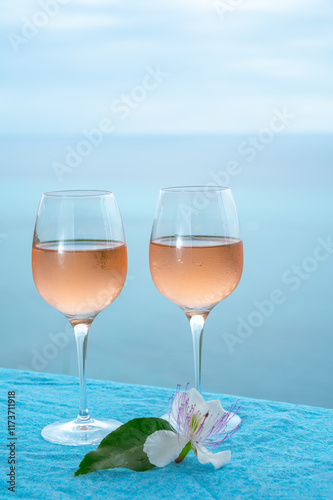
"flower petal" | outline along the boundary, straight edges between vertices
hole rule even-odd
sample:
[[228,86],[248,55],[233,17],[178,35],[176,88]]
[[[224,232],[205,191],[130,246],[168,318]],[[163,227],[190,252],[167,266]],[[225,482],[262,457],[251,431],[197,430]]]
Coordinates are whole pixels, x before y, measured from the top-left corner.
[[207,402],[203,401],[203,403],[199,406],[198,404],[197,408],[197,412],[198,411],[203,415],[207,414],[208,411],[210,416],[211,415],[218,416],[222,417],[226,412],[221,405],[220,401],[218,400],[212,400]]
[[[197,408],[205,404],[205,402],[202,396],[196,389],[193,388],[188,391],[182,391],[177,393],[172,404],[171,414],[173,422],[178,422],[177,429],[180,433],[184,432],[183,426],[185,414],[191,412],[192,408],[195,408],[195,413],[197,412]],[[185,402],[185,408],[183,406]]]
[[224,465],[225,465],[229,462],[231,458],[231,454],[230,450],[225,451],[221,452],[215,454],[210,452],[203,447],[198,447],[196,451],[196,454],[198,459],[201,464],[211,463],[215,468],[215,471]]
[[143,448],[149,459],[150,463],[158,467],[164,467],[177,458],[186,444],[186,438],[182,437],[171,431],[161,430],[153,433],[147,437]]
[[187,398],[190,406],[192,405],[196,406],[196,407],[205,403],[205,401],[203,397],[196,389],[192,388],[188,391],[187,392]]

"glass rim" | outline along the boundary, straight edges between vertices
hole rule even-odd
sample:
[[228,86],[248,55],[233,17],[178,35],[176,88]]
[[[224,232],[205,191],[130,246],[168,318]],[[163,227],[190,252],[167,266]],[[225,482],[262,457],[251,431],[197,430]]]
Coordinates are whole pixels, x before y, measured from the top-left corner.
[[81,197],[82,198],[97,197],[102,196],[113,195],[113,191],[101,190],[61,190],[57,191],[51,191],[45,192],[41,195],[46,197],[73,198],[77,198]]
[[214,185],[216,186],[178,186],[162,188],[160,191],[163,192],[195,192],[214,191],[223,191],[230,190],[230,187],[224,186],[218,186]]

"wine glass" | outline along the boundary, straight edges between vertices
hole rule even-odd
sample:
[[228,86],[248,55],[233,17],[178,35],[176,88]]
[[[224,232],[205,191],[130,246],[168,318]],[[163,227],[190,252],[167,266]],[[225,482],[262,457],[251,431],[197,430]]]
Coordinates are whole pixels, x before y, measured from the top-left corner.
[[68,445],[78,445],[98,443],[109,433],[122,424],[115,420],[94,420],[90,415],[87,407],[86,384],[86,364],[87,344],[89,327],[97,314],[114,301],[121,291],[125,282],[127,270],[127,251],[122,221],[116,199],[112,192],[104,191],[58,191],[43,193],[38,209],[33,240],[32,257],[32,268],[35,285],[42,298],[53,307],[64,314],[73,327],[76,340],[80,386],[80,403],[78,417],[71,421],[62,420],[46,426],[42,431],[42,436],[51,442]]
[[[195,388],[201,393],[201,356],[203,332],[205,321],[212,308],[233,292],[240,281],[243,265],[243,246],[240,235],[237,213],[231,190],[225,187],[175,187],[161,189],[155,213],[151,236],[149,256],[151,276],[157,289],[167,298],[179,306],[185,313],[189,320],[193,339],[195,379]],[[237,414],[233,414],[228,423],[227,431],[231,430],[241,422]]]

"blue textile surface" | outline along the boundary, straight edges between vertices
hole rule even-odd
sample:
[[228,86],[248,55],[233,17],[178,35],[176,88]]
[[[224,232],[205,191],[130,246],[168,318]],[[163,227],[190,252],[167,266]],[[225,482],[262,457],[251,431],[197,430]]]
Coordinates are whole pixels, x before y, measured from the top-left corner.
[[[150,499],[170,498],[225,499],[298,499],[333,499],[333,467],[332,462],[333,410],[282,403],[241,398],[242,406],[240,416],[246,418],[238,432],[223,444],[221,449],[231,449],[232,458],[228,465],[216,471],[211,465],[201,465],[192,452],[179,464],[173,463],[164,468],[138,473],[123,469],[105,470],[74,478],[73,474],[84,454],[97,446],[68,447],[49,443],[42,438],[40,432],[45,425],[61,418],[74,418],[77,412],[78,390],[78,379],[71,377],[15,370],[0,369],[1,401],[1,499],[12,497],[26,499],[118,498],[123,499],[133,498]],[[88,380],[88,398],[91,414],[95,417],[110,417],[125,422],[132,418],[147,416],[159,416],[166,411],[170,390],[159,388]],[[16,391],[16,494],[8,491],[7,477],[9,456],[7,418],[7,392]],[[229,408],[235,401],[236,397],[211,394],[205,394],[206,399],[220,399],[224,408]]]

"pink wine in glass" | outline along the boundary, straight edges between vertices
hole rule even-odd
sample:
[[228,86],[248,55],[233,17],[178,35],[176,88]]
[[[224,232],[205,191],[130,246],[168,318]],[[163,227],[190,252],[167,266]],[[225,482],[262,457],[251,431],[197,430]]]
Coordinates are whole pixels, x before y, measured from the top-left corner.
[[240,239],[224,237],[193,237],[183,236],[181,237],[165,237],[154,239],[150,244],[150,271],[156,287],[164,296],[185,310],[208,310],[232,293],[238,285],[242,274],[243,264],[243,245]]
[[127,252],[125,243],[120,242],[90,241],[78,241],[50,242],[34,244],[32,252],[32,265],[35,284],[38,291],[45,301],[65,315],[76,316],[94,316],[116,299],[120,293],[125,282],[127,270]]

